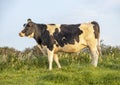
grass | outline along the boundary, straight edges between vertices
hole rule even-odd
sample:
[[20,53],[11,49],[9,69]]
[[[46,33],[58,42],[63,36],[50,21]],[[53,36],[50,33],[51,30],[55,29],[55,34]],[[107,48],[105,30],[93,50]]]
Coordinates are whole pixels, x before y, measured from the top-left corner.
[[67,85],[65,84],[70,85],[119,85],[120,83],[120,72],[119,70],[115,70],[108,68],[107,69],[99,67],[95,68],[93,66],[85,64],[84,65],[72,64],[66,67],[64,65],[62,69],[53,68],[55,69],[51,71],[48,71],[48,69],[38,68],[33,68],[35,67],[28,69],[30,70],[26,69],[27,68],[17,70],[13,69],[4,69],[4,70],[0,72],[0,85]]
[[[79,60],[77,62],[74,60],[76,59],[71,57],[72,55],[69,55],[70,57],[66,57],[62,58],[61,59],[60,61],[63,67],[61,68],[63,69],[57,69],[56,65],[54,63],[52,72],[47,69],[47,59],[46,57],[42,58],[40,58],[40,61],[36,61],[32,63],[28,63],[26,60],[27,63],[23,63],[25,64],[21,66],[23,67],[15,68],[19,66],[16,66],[12,67],[12,63],[11,66],[5,68],[0,70],[0,85],[120,85],[120,64],[119,59],[114,59],[105,57],[102,59],[104,60],[99,62],[98,67],[96,67],[96,68],[91,65],[89,60],[85,60],[89,62],[85,63],[82,58],[79,62]],[[81,60],[84,62],[80,62]],[[40,64],[39,66],[36,64]],[[67,55],[69,54],[65,54]]]
[[48,62],[47,57],[43,57],[37,56],[33,58],[27,57],[24,58],[26,59],[19,60],[19,57],[17,56],[10,55],[6,58],[5,62],[3,62],[2,55],[0,55],[0,85],[120,85],[120,51],[114,52],[115,53],[104,54],[101,61],[101,59],[99,59],[98,67],[93,67],[90,63],[91,61],[88,54],[86,53],[81,53],[78,55],[74,54],[62,53],[59,54],[60,62],[62,66],[61,70],[60,68],[59,70],[54,62],[53,64],[53,70],[51,71],[48,70]]

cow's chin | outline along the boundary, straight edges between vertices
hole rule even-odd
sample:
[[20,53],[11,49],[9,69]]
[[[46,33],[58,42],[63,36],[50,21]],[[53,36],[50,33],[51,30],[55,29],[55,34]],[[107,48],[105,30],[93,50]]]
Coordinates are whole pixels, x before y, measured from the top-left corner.
[[26,35],[24,33],[20,32],[19,35],[20,37],[24,37]]
[[28,36],[26,37],[30,38],[33,38],[34,36],[34,32],[32,33]]

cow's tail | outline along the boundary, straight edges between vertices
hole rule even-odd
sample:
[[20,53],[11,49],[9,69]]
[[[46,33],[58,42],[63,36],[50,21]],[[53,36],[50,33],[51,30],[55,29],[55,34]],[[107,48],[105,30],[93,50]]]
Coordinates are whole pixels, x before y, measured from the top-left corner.
[[100,28],[99,24],[95,21],[92,21],[94,22],[90,22],[94,25],[93,29],[94,28],[95,37],[97,40],[97,49],[100,57],[101,56],[102,56],[100,43]]

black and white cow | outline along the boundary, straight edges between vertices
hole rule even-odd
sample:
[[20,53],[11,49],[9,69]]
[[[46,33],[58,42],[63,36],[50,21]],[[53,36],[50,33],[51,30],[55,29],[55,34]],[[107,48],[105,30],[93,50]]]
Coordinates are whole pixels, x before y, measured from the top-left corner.
[[19,36],[23,37],[26,36],[30,38],[34,38],[38,44],[38,46],[41,50],[43,53],[48,55],[49,66],[49,70],[52,70],[52,63],[54,59],[55,61],[58,66],[58,68],[61,68],[61,66],[58,59],[57,52],[61,51],[68,52],[78,52],[82,49],[86,47],[88,47],[90,50],[92,58],[92,63],[96,68],[98,61],[98,57],[101,52],[100,49],[100,29],[98,23],[94,21],[89,23],[75,24],[69,24],[71,25],[63,24],[40,24],[32,22],[31,18],[30,20],[29,18],[27,21],[27,24],[24,24],[24,28],[19,34]]

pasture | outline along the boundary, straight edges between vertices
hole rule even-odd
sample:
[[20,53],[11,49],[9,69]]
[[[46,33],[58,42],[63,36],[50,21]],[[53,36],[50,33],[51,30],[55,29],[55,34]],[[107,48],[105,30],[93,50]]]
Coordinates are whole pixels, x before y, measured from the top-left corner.
[[104,46],[103,44],[102,51],[103,55],[102,56],[99,60],[98,67],[94,67],[90,64],[91,60],[89,56],[89,55],[88,51],[78,53],[78,54],[72,53],[74,54],[64,53],[59,53],[60,62],[62,67],[61,69],[58,69],[55,63],[53,63],[53,70],[51,71],[48,70],[48,62],[47,57],[42,55],[43,54],[39,54],[39,50],[35,47],[31,49],[26,49],[25,51],[21,52],[16,50],[12,48],[4,47],[6,48],[0,48],[0,85],[120,85],[120,48],[118,47]]

